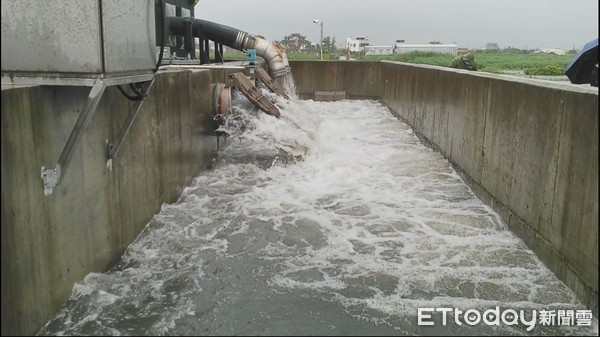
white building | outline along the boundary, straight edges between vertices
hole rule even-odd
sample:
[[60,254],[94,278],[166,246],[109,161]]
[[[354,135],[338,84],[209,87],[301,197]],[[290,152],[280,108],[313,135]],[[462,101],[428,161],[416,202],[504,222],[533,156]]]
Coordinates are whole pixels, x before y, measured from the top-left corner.
[[367,55],[389,55],[393,54],[393,46],[365,46],[364,49],[366,53],[364,54]]
[[393,52],[398,54],[414,52],[414,51],[442,53],[454,55],[458,55],[458,45],[454,44],[415,44],[395,43]]
[[347,49],[352,52],[359,52],[363,51],[365,47],[370,45],[368,38],[365,36],[358,36],[354,38],[355,39],[351,38],[350,37],[346,38],[346,46],[345,44],[346,49]]
[[486,43],[485,50],[499,50],[499,47],[497,43]]
[[565,55],[566,53],[566,51],[564,49],[554,48],[545,48],[547,49],[542,49],[541,52],[544,53],[548,54]]

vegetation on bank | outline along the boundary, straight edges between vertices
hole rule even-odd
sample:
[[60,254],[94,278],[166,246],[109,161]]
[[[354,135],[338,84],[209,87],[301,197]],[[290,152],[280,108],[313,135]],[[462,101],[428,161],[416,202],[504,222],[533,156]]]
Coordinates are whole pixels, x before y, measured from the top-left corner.
[[[576,54],[573,50],[565,55],[547,54],[543,53],[525,52],[518,50],[505,50],[503,51],[474,51],[475,59],[479,67],[479,71],[498,73],[508,70],[519,70],[528,75],[562,75],[568,64]],[[448,66],[452,60],[454,56],[448,54],[430,53],[414,52],[412,53],[382,56],[365,56],[364,60],[390,60],[409,63],[424,64],[442,66]]]
[[528,68],[524,69],[524,74],[529,75],[562,75],[564,72],[563,68],[561,68],[557,66],[546,66],[542,67]]
[[[514,71],[517,70],[522,72],[527,75],[563,75],[568,63],[576,56],[576,51],[570,51],[564,55],[549,54],[515,49],[506,49],[497,51],[474,51],[476,61],[479,67],[479,71],[495,73],[499,73],[510,70]],[[453,55],[428,52],[411,52],[411,53],[387,55],[371,55],[367,56],[353,53],[351,57],[358,60],[371,61],[386,60],[418,64],[423,64],[439,66],[448,66],[454,57]],[[293,52],[287,54],[289,60],[320,60],[320,53],[311,53]],[[344,51],[340,51],[335,53],[324,53],[324,60],[338,60],[346,55]],[[245,54],[241,52],[236,52],[232,53],[225,53],[225,59],[245,59]]]

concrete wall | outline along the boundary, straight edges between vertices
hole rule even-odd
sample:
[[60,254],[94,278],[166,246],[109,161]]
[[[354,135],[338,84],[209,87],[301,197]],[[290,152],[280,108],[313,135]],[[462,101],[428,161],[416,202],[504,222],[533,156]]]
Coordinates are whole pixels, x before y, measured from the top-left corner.
[[[507,224],[541,259],[597,316],[598,310],[598,90],[590,87],[581,87],[439,67],[414,65],[383,61],[378,63],[344,61],[334,62],[312,62],[296,61],[291,63],[299,93],[309,97],[313,90],[345,90],[355,97],[378,97],[453,163],[465,180],[479,197],[498,212]],[[366,74],[367,69],[379,74]]]
[[54,167],[89,92],[89,88],[41,86],[3,90],[1,103],[2,195],[1,207],[2,309],[2,335],[33,334],[58,310],[71,294],[73,284],[92,271],[104,271],[113,265],[152,217],[159,211],[162,203],[176,201],[182,190],[200,170],[209,166],[216,148],[216,140],[212,133],[211,98],[212,94],[211,83],[225,80],[227,69],[214,70],[176,71],[158,74],[157,79],[112,164],[112,170],[107,168],[106,139],[114,140],[132,104],[122,96],[114,86],[108,88],[74,152],[70,165],[52,195],[44,196],[40,170],[42,166]]
[[598,90],[564,85],[442,68],[381,62],[382,100],[432,143],[458,168],[477,194],[500,214],[508,225],[542,260],[550,269],[576,293],[581,300],[597,314],[598,278]]
[[349,62],[325,61],[289,61],[295,81],[298,95],[303,98],[313,98],[314,92],[323,90],[330,91],[346,91],[346,98],[368,98],[375,99],[379,98],[380,84],[379,64],[374,62],[361,62],[357,61]]

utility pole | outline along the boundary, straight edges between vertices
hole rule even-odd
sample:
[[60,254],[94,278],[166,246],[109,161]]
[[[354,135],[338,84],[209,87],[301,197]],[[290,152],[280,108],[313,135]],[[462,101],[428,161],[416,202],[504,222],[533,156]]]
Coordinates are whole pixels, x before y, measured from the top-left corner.
[[312,21],[314,22],[312,23],[319,24],[320,24],[320,59],[323,60],[323,23],[320,19],[316,19]]

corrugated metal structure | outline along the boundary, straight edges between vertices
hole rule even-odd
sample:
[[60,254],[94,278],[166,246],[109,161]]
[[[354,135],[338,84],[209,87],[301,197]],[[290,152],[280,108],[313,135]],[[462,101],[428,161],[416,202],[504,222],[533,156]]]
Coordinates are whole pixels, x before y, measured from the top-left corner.
[[429,52],[449,54],[454,55],[458,55],[458,45],[454,44],[414,44],[396,43],[394,46],[394,53],[398,54],[407,53],[418,51],[423,52]]
[[[58,1],[17,0],[2,2],[1,58],[2,90],[21,85],[87,86],[92,87],[55,165],[40,167],[45,196],[50,195],[63,177],[82,135],[98,106],[107,87],[116,85],[127,99],[137,102],[130,108],[128,116],[115,141],[107,144],[107,156],[112,159],[118,150],[154,81],[154,73],[157,69],[157,56],[155,21],[155,2],[146,0],[103,0],[93,1],[77,0],[66,2]],[[135,95],[127,94],[121,86],[128,83]]]
[[389,45],[391,46],[368,46],[364,47],[365,53],[367,55],[389,55],[393,54],[393,46]]
[[486,43],[485,50],[499,50],[499,47],[497,43]]

